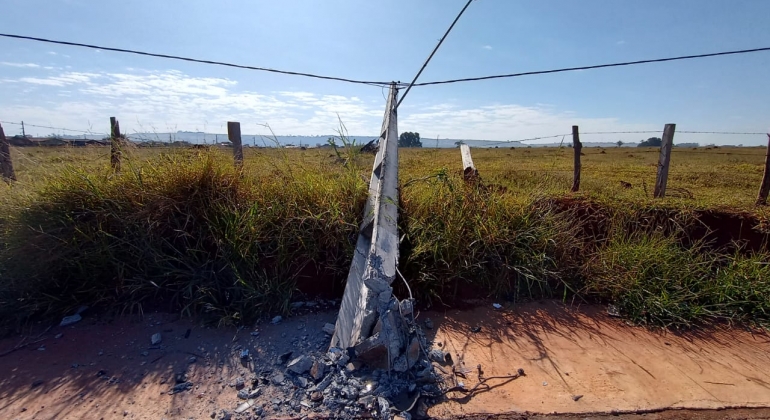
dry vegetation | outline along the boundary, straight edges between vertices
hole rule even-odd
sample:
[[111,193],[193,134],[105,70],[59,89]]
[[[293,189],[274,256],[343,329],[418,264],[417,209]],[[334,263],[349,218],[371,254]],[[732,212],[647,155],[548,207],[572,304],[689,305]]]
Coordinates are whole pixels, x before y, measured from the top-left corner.
[[[401,270],[422,302],[450,304],[455,298],[492,296],[517,301],[546,297],[613,302],[634,322],[673,326],[716,321],[766,324],[770,318],[770,254],[767,247],[766,209],[753,207],[765,153],[760,148],[674,149],[667,199],[652,200],[658,150],[643,148],[584,149],[581,193],[571,195],[572,149],[474,149],[473,156],[482,178],[481,184],[467,185],[462,181],[458,150],[401,150],[401,226],[405,236],[401,252]],[[214,321],[238,323],[269,312],[285,311],[296,292],[341,294],[366,194],[371,156],[354,156],[346,167],[328,150],[247,150],[244,174],[237,173],[226,150],[137,149],[129,151],[120,176],[110,174],[107,148],[38,149],[13,149],[18,183],[0,187],[3,247],[0,264],[0,307],[20,321],[30,316],[57,316],[84,303],[118,311],[140,311],[152,306],[208,315]]]

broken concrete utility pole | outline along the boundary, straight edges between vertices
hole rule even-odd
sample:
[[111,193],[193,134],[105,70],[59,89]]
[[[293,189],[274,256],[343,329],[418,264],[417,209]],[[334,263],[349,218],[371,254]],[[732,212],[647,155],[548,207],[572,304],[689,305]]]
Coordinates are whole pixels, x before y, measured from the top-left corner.
[[[363,219],[331,345],[341,349],[354,348],[355,356],[372,367],[390,369],[403,372],[412,367],[420,355],[411,348],[418,345],[415,337],[409,342],[409,332],[399,307],[400,303],[393,295],[392,283],[395,279],[399,252],[398,223],[398,136],[396,107],[398,92],[396,85],[391,84],[381,134],[379,138],[380,147],[375,159],[369,189],[369,195],[364,211]],[[407,357],[407,346],[410,351]]]

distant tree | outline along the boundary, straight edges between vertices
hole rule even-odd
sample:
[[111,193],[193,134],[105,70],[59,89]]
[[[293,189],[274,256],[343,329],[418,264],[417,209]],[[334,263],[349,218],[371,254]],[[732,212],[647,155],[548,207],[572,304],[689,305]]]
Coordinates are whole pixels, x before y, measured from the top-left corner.
[[454,143],[457,148],[458,148],[462,145],[466,143],[465,142],[461,140],[459,140]]
[[420,134],[415,132],[405,132],[400,135],[398,143],[398,147],[422,147],[422,144],[420,140]]
[[662,139],[658,137],[651,137],[646,140],[639,143],[637,147],[660,147],[662,144]]
[[620,140],[616,142],[617,146],[620,147],[624,144],[624,142]]

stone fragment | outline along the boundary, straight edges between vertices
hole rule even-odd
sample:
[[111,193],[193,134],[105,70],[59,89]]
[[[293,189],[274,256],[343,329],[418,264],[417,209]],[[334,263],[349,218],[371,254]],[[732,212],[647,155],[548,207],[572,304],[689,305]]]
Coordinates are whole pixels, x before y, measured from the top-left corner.
[[322,363],[316,360],[317,361],[314,361],[312,366],[310,370],[310,374],[312,378],[316,381],[322,379],[325,373],[326,366]]
[[324,332],[330,335],[333,335],[335,331],[335,325],[330,323],[326,323],[322,329],[323,331]]
[[307,355],[303,355],[294,359],[288,363],[287,368],[290,371],[299,375],[303,374],[310,370],[313,364],[313,359]]
[[240,414],[243,413],[253,406],[254,402],[252,399],[241,404],[234,410],[236,414]]
[[277,324],[281,322],[282,320],[282,316],[277,316],[273,318],[271,322],[273,324]]
[[82,320],[82,318],[80,314],[75,314],[75,315],[64,317],[60,323],[60,326],[63,327],[71,325],[78,322]]
[[156,333],[151,336],[151,345],[156,345],[161,343],[162,339],[162,337],[160,333]]
[[237,397],[242,400],[247,400],[249,397],[249,392],[244,389],[238,390]]
[[432,330],[434,327],[434,325],[431,319],[430,318],[426,318],[426,319],[424,322],[425,327],[430,330]]

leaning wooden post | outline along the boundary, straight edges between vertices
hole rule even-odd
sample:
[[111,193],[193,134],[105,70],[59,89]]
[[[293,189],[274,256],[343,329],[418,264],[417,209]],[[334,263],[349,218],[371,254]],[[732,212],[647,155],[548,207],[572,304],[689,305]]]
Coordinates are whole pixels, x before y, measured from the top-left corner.
[[115,173],[119,173],[121,169],[121,136],[119,124],[118,120],[114,117],[110,117],[110,125],[111,129],[110,133],[111,153],[111,165]]
[[770,191],[770,133],[766,135],[768,135],[768,143],[765,162],[764,173],[757,200],[755,205],[766,205],[767,203],[768,194]]
[[676,124],[666,124],[664,130],[661,147],[655,187],[654,192],[654,198],[663,198],[665,195],[667,184],[667,180],[669,171],[670,157],[673,145],[673,141]]
[[465,181],[470,181],[474,180],[478,178],[479,174],[473,162],[469,146],[466,144],[462,144],[460,147],[461,154],[463,167],[463,173]]
[[9,143],[6,138],[1,124],[0,126],[0,173],[2,173],[3,180],[8,183],[16,180],[16,178],[12,163],[10,152],[10,147]]
[[239,122],[227,122],[228,134],[228,139],[233,143],[234,157],[234,162],[237,167],[242,167],[243,163],[243,154],[240,124]]
[[574,153],[574,165],[573,184],[571,190],[573,192],[579,191],[581,175],[581,158],[582,144],[579,138],[579,126],[572,126],[573,147]]

